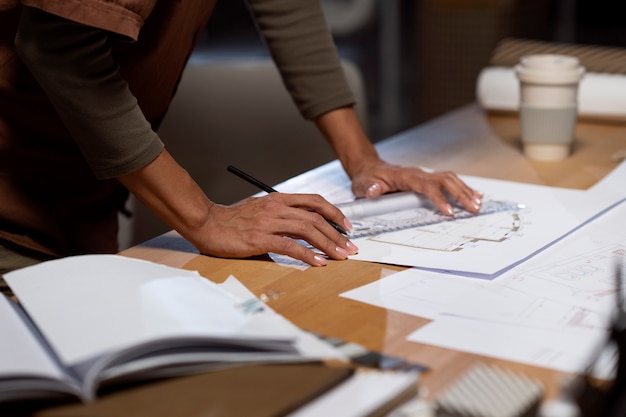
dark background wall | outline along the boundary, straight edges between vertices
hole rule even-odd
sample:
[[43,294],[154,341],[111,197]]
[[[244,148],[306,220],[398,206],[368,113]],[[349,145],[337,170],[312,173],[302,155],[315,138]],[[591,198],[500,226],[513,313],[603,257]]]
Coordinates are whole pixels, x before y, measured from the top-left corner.
[[[341,56],[359,65],[365,79],[372,139],[376,140],[432,118],[474,100],[474,85],[479,71],[486,64],[493,49],[500,40],[506,37],[517,37],[550,41],[619,46],[626,46],[625,2],[611,0],[379,0],[375,2],[374,14],[360,27],[348,33],[336,30],[334,34]],[[264,56],[266,52],[243,0],[223,0],[218,2],[214,17],[199,48],[199,52],[232,59],[238,56]],[[348,6],[350,0],[322,0],[330,15],[333,4]]]

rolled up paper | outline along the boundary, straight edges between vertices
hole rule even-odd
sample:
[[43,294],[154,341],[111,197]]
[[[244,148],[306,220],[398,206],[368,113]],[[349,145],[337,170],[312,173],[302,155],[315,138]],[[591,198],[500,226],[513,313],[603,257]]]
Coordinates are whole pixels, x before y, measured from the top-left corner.
[[353,220],[394,212],[424,207],[434,208],[434,205],[425,197],[419,195],[411,191],[386,194],[374,199],[359,199],[349,202],[337,204],[336,205],[348,219]]
[[[594,73],[589,71],[580,82],[578,97],[578,113],[581,118],[586,117],[594,119],[622,120],[626,121],[626,74]],[[478,102],[485,110],[512,112],[519,112],[520,102],[520,84],[513,67],[493,66],[487,66],[480,72],[477,81],[476,93]]]

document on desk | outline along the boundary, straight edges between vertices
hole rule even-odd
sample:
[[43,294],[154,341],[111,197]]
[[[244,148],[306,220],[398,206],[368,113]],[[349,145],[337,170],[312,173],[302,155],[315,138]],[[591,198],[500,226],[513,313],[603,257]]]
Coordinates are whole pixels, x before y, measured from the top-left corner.
[[[360,250],[351,259],[418,267],[486,278],[492,278],[541,251],[574,230],[626,198],[626,191],[622,185],[626,179],[626,164],[622,163],[599,184],[590,190],[575,190],[468,176],[460,176],[470,187],[484,192],[484,201],[505,201],[521,203],[525,208],[503,211],[433,224],[353,240]],[[276,187],[283,192],[318,192],[335,204],[340,204],[354,198],[350,191],[350,182],[337,162],[333,162],[282,184]],[[417,207],[412,215],[419,216],[423,207]],[[410,217],[411,213],[405,210],[400,215]],[[384,223],[386,216],[380,215],[379,220]]]
[[412,333],[407,340],[538,366],[570,372],[581,372],[595,349],[606,337],[607,317],[571,304],[557,302],[539,295],[513,290],[490,281],[459,277],[448,274],[424,271],[414,268],[390,276],[368,285],[340,294],[344,297],[415,316],[429,318],[432,322]]
[[428,318],[433,321],[412,333],[408,340],[570,372],[581,372],[596,351],[606,340],[608,327],[615,308],[615,285],[613,272],[616,263],[620,262],[626,269],[626,203],[617,206],[531,259],[490,281],[413,268],[387,277],[362,287],[340,294],[344,297],[417,316]]
[[73,395],[85,402],[96,398],[100,388],[120,383],[182,375],[248,363],[305,362],[329,358],[347,361],[346,356],[326,342],[302,330],[269,308],[232,277],[222,284],[216,284],[202,277],[196,272],[117,255],[83,255],[52,260],[5,274],[5,278],[19,301],[19,305],[0,296],[0,334],[16,335],[0,344],[0,357],[13,359],[8,363],[0,359],[0,402],[22,398],[34,399]]

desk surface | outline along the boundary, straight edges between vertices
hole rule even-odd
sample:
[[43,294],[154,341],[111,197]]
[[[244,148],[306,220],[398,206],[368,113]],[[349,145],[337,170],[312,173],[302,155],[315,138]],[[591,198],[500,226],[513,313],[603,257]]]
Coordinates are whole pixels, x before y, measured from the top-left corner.
[[[265,294],[271,297],[270,306],[304,329],[358,343],[372,349],[427,365],[432,369],[421,378],[421,386],[427,388],[429,395],[435,395],[458,375],[477,362],[498,363],[540,379],[547,387],[548,397],[557,392],[561,376],[555,371],[405,341],[407,335],[429,321],[423,319],[338,297],[344,291],[367,284],[403,267],[355,261],[331,261],[325,268],[309,268],[303,271],[279,265],[264,257],[241,260],[221,259],[198,255],[194,248],[175,233],[171,232],[125,251],[123,255],[150,260],[177,267],[199,271],[202,275],[216,282],[221,282],[233,274],[258,296]],[[462,174],[580,189],[588,188],[617,166],[614,155],[626,148],[626,125],[578,124],[576,132],[576,142],[572,157],[560,162],[532,162],[522,156],[519,141],[519,121],[515,116],[487,115],[475,105],[468,105],[441,118],[393,137],[377,145],[383,157],[395,163],[419,165],[437,169],[450,169]]]

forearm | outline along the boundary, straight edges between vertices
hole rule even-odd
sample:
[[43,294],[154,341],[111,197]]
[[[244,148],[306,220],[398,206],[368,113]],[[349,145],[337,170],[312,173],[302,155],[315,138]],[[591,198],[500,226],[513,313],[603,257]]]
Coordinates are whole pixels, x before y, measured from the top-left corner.
[[344,169],[350,178],[357,176],[363,169],[374,164],[382,163],[375,148],[365,133],[359,120],[356,111],[351,107],[342,107],[323,114],[315,119],[315,123],[326,139],[341,162]]
[[[318,196],[299,194],[272,193],[262,198],[250,198],[231,206],[224,206],[211,202],[183,168],[176,163],[167,151],[163,151],[154,161],[138,171],[119,177],[120,181],[141,201],[151,210],[193,244],[201,253],[224,257],[246,257],[271,252],[285,254],[313,265],[327,265],[327,259],[296,242],[297,238],[305,240],[334,259],[343,259],[359,250],[327,223],[325,218],[349,228],[339,210]],[[290,239],[284,236],[295,237]]]
[[119,181],[147,207],[166,223],[188,239],[193,244],[200,248],[202,247],[203,232],[210,218],[210,211],[214,204],[208,199],[203,191],[184,169],[178,164],[165,149],[157,158],[146,166],[129,174],[118,177]]

